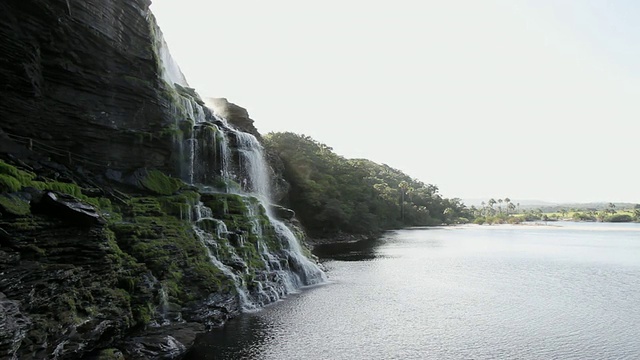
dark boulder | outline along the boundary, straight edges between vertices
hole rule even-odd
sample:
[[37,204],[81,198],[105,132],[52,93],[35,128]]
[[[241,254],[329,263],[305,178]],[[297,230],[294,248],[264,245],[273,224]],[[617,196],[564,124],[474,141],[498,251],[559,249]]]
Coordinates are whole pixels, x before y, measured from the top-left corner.
[[271,210],[274,215],[278,218],[282,220],[290,220],[294,218],[296,213],[292,210],[281,206],[275,205],[271,205]]
[[186,320],[204,324],[208,328],[213,328],[221,326],[224,322],[240,313],[240,303],[237,295],[230,292],[225,292],[221,293],[213,293],[206,299],[202,301],[196,301],[190,304],[183,309],[183,315]]
[[98,212],[95,207],[82,202],[73,196],[57,192],[50,191],[46,191],[40,199],[36,202],[32,202],[32,209],[34,213],[45,214],[63,219],[67,223],[82,226],[90,226],[104,224],[106,221]]
[[181,324],[173,324],[168,326],[152,327],[146,329],[136,336],[132,337],[124,343],[123,347],[127,358],[134,359],[179,359],[194,342],[198,333],[204,331],[204,327],[200,324],[194,323],[183,323]]

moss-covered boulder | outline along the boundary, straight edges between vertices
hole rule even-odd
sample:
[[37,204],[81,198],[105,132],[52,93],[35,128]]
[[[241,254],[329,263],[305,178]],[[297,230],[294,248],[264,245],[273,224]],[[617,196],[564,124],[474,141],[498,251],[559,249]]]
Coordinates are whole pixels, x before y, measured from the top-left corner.
[[152,170],[148,171],[145,169],[141,169],[134,175],[138,180],[141,187],[153,193],[160,195],[172,195],[182,188],[186,186],[186,184],[180,180],[166,175],[158,170]]
[[15,195],[5,194],[0,195],[0,213],[6,216],[22,216],[26,215],[30,213],[29,203],[25,200]]

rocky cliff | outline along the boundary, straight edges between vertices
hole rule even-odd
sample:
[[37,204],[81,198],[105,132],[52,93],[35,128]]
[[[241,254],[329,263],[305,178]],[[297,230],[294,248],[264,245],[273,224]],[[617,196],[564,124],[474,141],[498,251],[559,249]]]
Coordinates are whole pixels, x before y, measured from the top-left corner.
[[179,358],[200,331],[219,325],[241,311],[253,309],[276,300],[302,286],[322,281],[323,274],[300,243],[301,234],[290,211],[271,204],[272,171],[266,164],[258,134],[245,110],[228,102],[220,113],[209,108],[189,85],[170,56],[145,0],[88,1],[84,0],[8,0],[0,3],[0,256],[0,358],[31,359]]
[[166,85],[162,80],[153,31],[152,18],[148,10],[149,0],[123,1],[69,1],[7,0],[0,3],[0,96],[3,100],[0,107],[3,128],[6,132],[31,138],[50,146],[67,149],[75,154],[85,156],[98,165],[106,165],[114,169],[127,169],[148,166],[171,171],[171,138],[162,132],[172,120],[171,111],[171,98]]

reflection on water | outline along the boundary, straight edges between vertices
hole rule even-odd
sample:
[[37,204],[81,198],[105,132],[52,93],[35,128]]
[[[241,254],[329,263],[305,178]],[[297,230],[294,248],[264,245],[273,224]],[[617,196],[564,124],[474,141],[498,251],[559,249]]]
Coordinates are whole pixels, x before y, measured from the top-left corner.
[[640,254],[640,224],[586,224],[564,223],[560,226],[471,226],[393,231],[378,241],[323,246],[315,250],[325,263],[331,282],[304,291],[255,313],[245,314],[231,321],[223,328],[201,336],[187,359],[634,359],[640,358]]
[[383,239],[369,239],[360,241],[340,243],[333,243],[316,245],[313,250],[313,253],[321,259],[327,259],[347,261],[361,261],[374,259],[376,256],[376,247],[382,243]]
[[216,329],[202,336],[198,340],[198,346],[194,347],[189,353],[187,359],[200,359],[204,360],[223,359],[260,359],[260,348],[267,342],[269,326],[260,317],[247,314],[229,322],[223,329]]

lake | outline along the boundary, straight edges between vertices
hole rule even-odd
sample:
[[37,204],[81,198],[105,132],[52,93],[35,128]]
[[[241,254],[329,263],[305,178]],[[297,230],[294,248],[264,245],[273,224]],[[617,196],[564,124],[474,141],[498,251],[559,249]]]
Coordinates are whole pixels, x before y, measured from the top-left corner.
[[188,359],[640,359],[640,224],[614,224],[558,222],[551,226],[515,225],[420,228],[392,231],[376,241],[320,246],[315,251],[328,270],[329,283],[306,289],[260,311],[243,315],[231,321],[224,328],[202,335],[189,355]]

